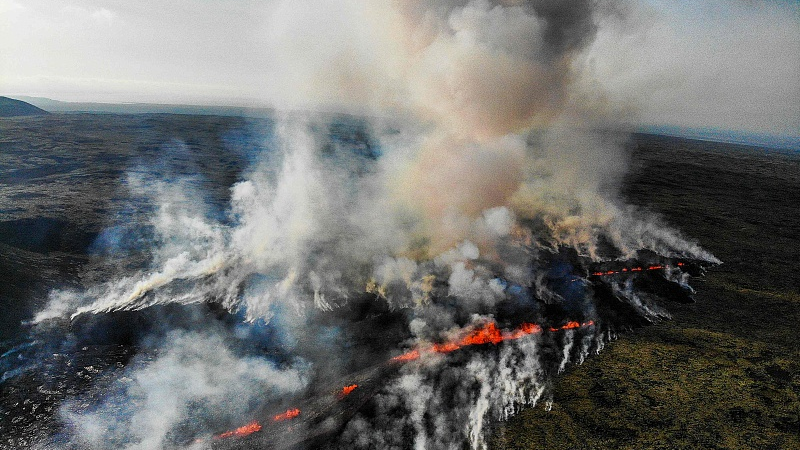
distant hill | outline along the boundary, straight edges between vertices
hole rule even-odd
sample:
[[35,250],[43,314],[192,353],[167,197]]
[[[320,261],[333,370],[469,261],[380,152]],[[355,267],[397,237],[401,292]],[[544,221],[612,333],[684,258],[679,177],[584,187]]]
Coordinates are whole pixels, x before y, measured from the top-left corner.
[[209,115],[264,118],[274,117],[274,111],[268,108],[232,106],[194,105],[137,103],[111,103],[89,102],[65,102],[42,97],[19,96],[19,98],[31,104],[55,113],[90,113],[131,114],[154,113],[200,115]]
[[795,151],[800,151],[800,134],[785,135],[736,131],[710,128],[697,128],[673,126],[660,126],[651,125],[640,127],[639,131],[645,133],[684,138],[704,141],[746,145],[751,146],[774,149],[781,149]]
[[[170,104],[146,103],[111,103],[89,102],[67,102],[41,97],[25,96],[19,95],[17,98],[53,113],[90,113],[113,114],[170,114],[223,116],[273,119],[277,116],[274,108],[263,106],[236,106],[214,105]],[[295,115],[306,118],[309,114],[318,119],[328,118],[329,119],[352,118],[359,120],[375,118],[380,118],[356,112],[316,110],[317,111],[295,110],[281,110],[281,117],[291,117]]]
[[26,102],[6,97],[0,96],[0,117],[26,116],[50,114],[46,111]]

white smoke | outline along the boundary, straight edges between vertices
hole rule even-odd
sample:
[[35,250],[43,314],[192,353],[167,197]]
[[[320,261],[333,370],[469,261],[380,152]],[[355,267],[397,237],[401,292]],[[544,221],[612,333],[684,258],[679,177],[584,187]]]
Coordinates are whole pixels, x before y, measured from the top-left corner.
[[[341,438],[343,446],[358,448],[462,448],[466,441],[473,448],[487,448],[486,433],[490,420],[503,420],[516,413],[522,407],[536,405],[545,393],[547,376],[540,364],[540,343],[537,338],[509,342],[495,353],[483,355],[474,354],[465,363],[456,367],[445,364],[441,356],[433,355],[416,367],[409,367],[401,377],[391,383],[376,400],[378,410],[375,416],[370,418],[358,417],[349,423]],[[590,349],[581,349],[582,355]]]
[[118,393],[105,396],[98,406],[90,407],[83,401],[66,402],[61,411],[69,427],[72,442],[81,448],[94,449],[118,448],[133,450],[160,449],[173,444],[171,433],[180,426],[203,430],[201,425],[230,422],[252,413],[253,406],[268,400],[299,391],[305,384],[307,367],[302,363],[290,368],[281,368],[261,358],[239,357],[218,335],[198,332],[173,332],[165,338],[163,347],[150,361],[134,361],[112,391]]
[[[614,107],[579,101],[588,84],[576,66],[587,44],[593,39],[603,10],[594,1],[487,1],[295,1],[279,1],[268,38],[277,55],[269,82],[283,87],[282,107],[357,111],[379,117],[368,128],[381,150],[379,158],[365,157],[317,130],[329,120],[322,116],[282,113],[277,119],[275,142],[265,144],[264,156],[231,190],[228,222],[208,218],[201,196],[185,182],[154,183],[132,178],[129,187],[137,195],[151,198],[157,209],[149,220],[155,235],[150,266],[137,273],[124,274],[81,292],[55,292],[37,321],[59,316],[139,309],[158,304],[214,301],[252,321],[273,319],[279,304],[297,312],[306,309],[330,310],[367,291],[396,308],[414,308],[412,330],[420,341],[443,338],[456,327],[455,312],[433,302],[435,295],[452,297],[456,313],[486,313],[508,298],[507,283],[519,283],[549,303],[566,301],[544,284],[545,272],[530,269],[537,255],[568,247],[587,260],[631,257],[643,249],[662,255],[717,261],[713,256],[643,213],[619,203],[615,189],[626,163],[618,138],[588,128],[614,123]],[[508,344],[493,355],[474,355],[465,365],[449,367],[437,356],[419,367],[411,366],[377,398],[378,418],[353,420],[342,438],[358,447],[403,447],[403,433],[413,433],[415,448],[484,447],[487,424],[537,402],[545,392],[548,374],[541,366],[537,337]],[[241,414],[227,399],[252,391],[301,389],[297,370],[278,370],[264,361],[238,358],[222,347],[213,337],[174,335],[160,358],[132,374],[133,383],[123,398],[138,398],[128,426],[100,414],[67,413],[91,447],[113,442],[133,448],[154,448],[163,444],[166,434],[189,413],[186,404],[201,400]],[[588,354],[592,336],[584,336],[575,351],[572,331],[563,343],[558,370]],[[648,319],[665,313],[625,285],[614,288]],[[584,314],[593,315],[590,299],[583,299]],[[602,242],[613,247],[613,254],[603,253]],[[604,337],[597,335],[594,347],[600,350]],[[243,381],[248,390],[229,390]]]
[[[609,240],[623,258],[645,248],[662,255],[717,260],[694,244],[616,200],[614,187],[625,166],[619,142],[572,126],[576,115],[610,122],[608,111],[577,109],[568,99],[583,87],[572,63],[594,35],[601,8],[593,9],[590,1],[571,1],[560,7],[547,2],[499,2],[475,0],[429,5],[425,2],[280,2],[275,11],[269,42],[288,53],[274,63],[282,71],[271,83],[287,83],[288,106],[356,105],[369,112],[401,114],[391,125],[405,131],[386,134],[378,123],[373,130],[385,155],[363,175],[352,174],[359,162],[340,157],[335,163],[320,156],[324,137],[311,132],[309,121],[295,115],[278,121],[276,157],[266,158],[231,190],[230,212],[236,219],[232,226],[207,220],[202,201],[183,183],[149,185],[133,179],[131,190],[150,196],[159,207],[151,222],[158,235],[151,268],[92,289],[81,301],[65,302],[62,294],[37,320],[55,315],[67,303],[80,304],[73,314],[140,308],[159,303],[204,301],[211,297],[230,308],[247,305],[251,320],[263,316],[271,299],[312,292],[322,305],[333,295],[344,297],[373,278],[385,285],[392,282],[379,262],[400,256],[416,260],[435,259],[466,240],[474,243],[486,257],[493,257],[495,244],[513,232],[518,221],[535,220],[546,228],[536,236],[539,245],[574,247],[580,254],[599,260],[598,240]],[[452,294],[470,293],[469,299],[491,301],[493,289],[463,264],[449,268]],[[263,295],[241,299],[237,289],[251,272],[265,274],[278,281]],[[396,277],[410,288],[431,273],[419,268]],[[190,288],[173,289],[174,281],[194,280]],[[288,52],[300,44],[309,51]],[[476,284],[486,284],[481,294]]]

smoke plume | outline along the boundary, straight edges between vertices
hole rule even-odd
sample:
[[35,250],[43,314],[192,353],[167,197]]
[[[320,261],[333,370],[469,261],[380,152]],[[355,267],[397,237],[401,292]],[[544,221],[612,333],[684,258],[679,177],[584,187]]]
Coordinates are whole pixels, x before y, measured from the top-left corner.
[[[425,2],[412,0],[322,1],[278,1],[266,39],[274,55],[263,81],[280,93],[274,131],[254,164],[230,190],[230,202],[222,218],[214,214],[188,178],[152,179],[131,173],[126,181],[132,197],[150,199],[148,263],[81,290],[52,292],[50,304],[34,320],[141,309],[168,304],[214,303],[250,324],[269,324],[279,329],[287,352],[319,332],[312,342],[325,342],[324,335],[307,324],[365,298],[406,315],[406,348],[445,340],[517,310],[543,324],[569,319],[598,321],[598,326],[515,340],[486,352],[475,352],[450,365],[447,355],[435,354],[407,366],[376,395],[373,414],[357,414],[343,429],[340,443],[362,448],[418,448],[485,447],[487,426],[546,396],[551,375],[600,348],[614,326],[604,324],[583,264],[623,260],[649,255],[716,262],[715,258],[654,218],[618,200],[616,189],[625,167],[624,139],[609,131],[624,110],[602,99],[584,66],[584,56],[606,14],[619,14],[603,2],[584,0],[490,1],[486,0]],[[64,414],[88,447],[157,448],[198,413],[189,405],[227,411],[222,423],[251,410],[230,399],[267,402],[274,394],[300,391],[317,368],[316,361],[285,367],[233,352],[215,331],[167,334],[156,359],[133,366],[126,386],[91,413],[65,404]],[[667,314],[632,285],[610,283],[609,291],[649,321]],[[356,140],[331,131],[335,121],[357,121],[360,134]],[[357,114],[359,118],[330,115],[331,111]],[[329,346],[326,350],[346,352],[346,346]]]

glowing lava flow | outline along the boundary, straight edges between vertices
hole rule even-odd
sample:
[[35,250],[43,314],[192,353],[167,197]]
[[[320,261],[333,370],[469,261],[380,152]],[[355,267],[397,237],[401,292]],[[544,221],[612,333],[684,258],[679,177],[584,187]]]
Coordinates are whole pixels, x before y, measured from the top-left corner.
[[[570,321],[561,327],[557,328],[552,327],[548,329],[550,330],[548,331],[554,332],[564,330],[574,329],[582,327],[583,325],[578,322],[574,321]],[[586,323],[587,326],[593,324],[591,321]]]
[[[246,425],[226,432],[224,432],[213,436],[214,439],[219,439],[232,437],[236,436],[241,437],[249,435],[262,429],[262,425],[258,421],[254,421]],[[292,408],[283,413],[275,415],[272,420],[275,422],[290,420],[300,415],[300,410],[296,408]],[[195,441],[196,442],[202,442],[202,439]],[[356,387],[354,386],[350,391]]]
[[255,421],[248,424],[230,431],[225,432],[214,436],[215,439],[219,439],[224,438],[235,436],[246,436],[253,433],[261,430],[262,426],[257,422]]
[[283,413],[275,415],[272,420],[275,422],[278,422],[292,419],[300,415],[300,410],[296,408],[292,408],[294,409],[290,409]]
[[[424,352],[431,353],[449,353],[464,347],[476,345],[492,344],[496,345],[504,341],[515,340],[526,336],[543,333],[543,329],[539,324],[525,323],[510,331],[501,331],[493,321],[482,326],[474,329],[457,341],[435,344],[411,350],[391,359],[390,362],[398,363],[411,361],[419,359]],[[213,436],[216,439],[238,436],[245,436],[261,430],[262,426],[257,422],[253,422],[247,425]],[[554,332],[587,327],[595,325],[593,321],[581,322],[571,321],[559,327],[550,327],[547,331]],[[281,422],[293,419],[300,415],[300,409],[294,408],[272,417],[273,422]],[[357,383],[343,387],[337,394],[338,398],[342,399],[358,388]]]
[[402,354],[398,356],[392,358],[391,361],[396,362],[403,362],[415,360],[419,358],[420,354],[419,350],[412,350]]
[[349,385],[342,388],[339,392],[338,396],[340,399],[345,397],[351,393],[357,388],[358,388],[358,384],[352,384],[354,385]]
[[[620,270],[613,270],[593,272],[590,274],[593,276],[604,276],[618,274],[623,273],[636,272],[651,271],[665,269],[669,267],[665,265],[650,265],[652,266],[642,267],[623,268]],[[684,263],[680,262],[676,265],[680,267],[685,265]]]
[[[533,334],[539,334],[543,331],[542,327],[536,324],[528,323],[524,323],[512,331],[501,331],[493,321],[475,329],[459,340],[454,342],[449,342],[427,346],[408,351],[391,359],[392,362],[403,362],[412,361],[420,358],[423,353],[448,353],[467,346],[488,344],[490,343],[496,345],[505,341],[518,339]],[[595,323],[592,321],[582,323],[571,321],[560,327],[550,327],[547,331],[554,332],[591,326]]]

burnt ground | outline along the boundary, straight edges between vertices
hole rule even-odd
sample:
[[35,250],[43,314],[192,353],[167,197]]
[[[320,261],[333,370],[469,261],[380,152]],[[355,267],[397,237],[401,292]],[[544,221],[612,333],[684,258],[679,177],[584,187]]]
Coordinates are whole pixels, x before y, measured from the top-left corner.
[[797,336],[800,313],[800,155],[757,148],[647,135],[633,136],[632,168],[622,187],[627,201],[655,212],[723,260],[724,264],[710,270],[704,283],[697,283],[696,304],[668,306],[673,319],[624,334],[582,365],[572,368],[554,384],[552,411],[541,405],[524,411],[497,428],[491,449],[546,449],[741,448],[776,449],[800,448],[800,343]]

